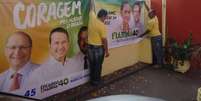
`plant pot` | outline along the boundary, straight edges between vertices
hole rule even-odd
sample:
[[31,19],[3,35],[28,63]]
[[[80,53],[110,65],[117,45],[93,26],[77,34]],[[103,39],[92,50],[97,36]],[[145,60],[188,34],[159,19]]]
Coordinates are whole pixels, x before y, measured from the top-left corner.
[[190,62],[188,60],[184,60],[183,62],[180,60],[179,59],[177,66],[177,68],[175,68],[175,71],[183,73],[187,72],[190,68]]
[[201,88],[198,88],[197,97],[197,101],[201,101]]

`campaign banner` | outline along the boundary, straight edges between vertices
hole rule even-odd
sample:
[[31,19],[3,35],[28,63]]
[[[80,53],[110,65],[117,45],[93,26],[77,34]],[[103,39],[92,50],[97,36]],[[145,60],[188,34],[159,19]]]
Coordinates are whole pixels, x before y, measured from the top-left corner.
[[130,44],[137,43],[144,38],[138,37],[145,32],[145,25],[144,9],[143,0],[95,0],[95,4],[96,12],[97,14],[100,9],[105,9],[107,10],[109,15],[105,23],[107,25],[108,35],[108,44],[109,48],[119,47],[122,46]]
[[86,31],[86,27],[82,27],[88,25],[89,13],[89,6],[90,0],[0,0],[0,31],[1,35],[0,40],[0,92],[4,92],[9,93],[41,99],[63,91],[75,87],[88,81],[89,70],[86,66],[85,54],[81,51],[79,42],[82,41],[79,36],[82,31]]

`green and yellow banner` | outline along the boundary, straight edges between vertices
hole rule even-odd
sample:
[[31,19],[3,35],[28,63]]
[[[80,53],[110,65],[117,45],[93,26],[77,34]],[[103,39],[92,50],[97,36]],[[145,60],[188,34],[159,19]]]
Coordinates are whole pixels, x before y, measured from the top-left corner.
[[[89,0],[1,0],[0,3],[0,70],[0,92],[12,93],[25,96],[41,99],[57,93],[77,86],[87,81],[88,75],[88,70],[84,68],[84,59],[79,57],[83,55],[80,51],[78,44],[78,33],[81,27],[88,25],[89,11]],[[68,38],[70,42],[66,43],[66,38],[63,43],[69,45],[62,48],[64,49],[58,49],[59,45],[56,41],[54,44],[55,47],[51,46],[49,41],[51,29],[52,30],[59,27],[64,28],[68,33]],[[59,54],[66,53],[65,61],[61,65],[58,60]],[[27,35],[31,37],[28,42],[24,37],[20,37],[24,35],[26,37]],[[31,39],[32,41],[32,46],[27,46]],[[21,34],[20,35],[15,34],[16,32]],[[16,65],[20,62],[20,66]],[[80,70],[75,70],[76,67]]]
[[111,48],[118,47],[130,44],[137,43],[143,39],[139,37],[139,36],[144,33],[145,29],[145,18],[143,1],[141,0],[95,0],[95,4],[96,12],[97,14],[100,9],[105,9],[108,11],[109,15],[105,24],[107,25],[108,33],[108,39],[109,47]]
[[89,1],[79,0],[24,0],[1,0],[0,3],[0,15],[0,63],[0,72],[4,71],[9,65],[4,54],[5,43],[8,37],[12,34],[17,31],[23,31],[29,34],[31,37],[33,41],[32,56],[32,60],[37,63],[42,63],[48,56],[49,49],[48,44],[48,40],[49,34],[52,29],[56,27],[61,27],[66,28],[70,36],[70,49],[67,56],[71,57],[79,51],[79,49],[77,43],[77,35],[80,27],[84,25],[86,26],[88,22],[88,14],[89,10],[88,5]]

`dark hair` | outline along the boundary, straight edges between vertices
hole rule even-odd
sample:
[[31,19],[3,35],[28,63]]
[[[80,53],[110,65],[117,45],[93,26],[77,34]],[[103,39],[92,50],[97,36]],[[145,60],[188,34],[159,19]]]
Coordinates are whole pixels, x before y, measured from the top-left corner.
[[100,9],[97,15],[98,18],[105,17],[109,14],[108,13],[105,9],[101,9],[101,11]]
[[126,0],[127,1],[123,1],[121,4],[120,10],[123,10],[125,4],[129,4],[130,3]]
[[81,33],[88,30],[87,26],[82,26],[79,31],[78,34],[78,42],[80,39]]
[[156,16],[156,11],[154,9],[150,9],[148,14],[151,18]]
[[139,8],[139,12],[141,12],[141,3],[138,1],[134,3],[132,7],[132,11],[135,5],[136,7],[136,5],[139,6],[140,10]]
[[54,32],[60,32],[65,34],[67,38],[67,40],[69,40],[69,36],[67,30],[65,30],[65,29],[61,27],[56,27],[58,28],[53,28],[55,29],[51,30],[49,37],[49,43],[51,43],[51,36],[52,36]]
[[149,10],[149,13],[153,13],[155,15],[156,14],[156,10],[152,8]]
[[[83,39],[81,39],[82,32],[87,31],[88,29],[86,26],[82,26],[80,29],[78,33],[78,44],[81,52],[85,54],[86,53],[86,45],[87,43],[84,43],[84,47],[81,47],[82,45],[81,45],[81,41],[83,41]],[[85,47],[85,48],[84,48]]]
[[[31,48],[32,46],[32,40],[29,34],[25,32],[21,31],[17,31],[13,33],[15,34],[19,34],[25,36],[27,38]],[[9,38],[8,37],[8,39],[9,39]],[[7,41],[8,41],[8,40],[7,39]],[[6,43],[7,43],[7,42],[6,41]]]

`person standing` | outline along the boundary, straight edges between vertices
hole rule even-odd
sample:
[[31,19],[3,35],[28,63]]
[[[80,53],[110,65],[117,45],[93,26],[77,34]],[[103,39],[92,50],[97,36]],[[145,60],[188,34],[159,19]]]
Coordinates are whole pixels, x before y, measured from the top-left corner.
[[92,6],[93,3],[92,2],[89,15],[88,35],[87,55],[88,59],[89,59],[90,69],[90,81],[92,85],[96,86],[100,84],[101,82],[101,77],[102,65],[104,60],[104,56],[107,57],[109,56],[107,40],[107,33],[106,26],[104,24],[105,19],[107,18],[108,12],[106,10],[102,9],[98,12],[97,17],[96,16],[94,10],[93,12],[94,6]]
[[145,2],[145,6],[148,11],[149,11],[148,15],[150,19],[148,22],[147,30],[146,30],[144,34],[141,35],[141,37],[147,34],[149,34],[149,35],[151,38],[152,54],[153,54],[152,58],[153,56],[153,64],[155,68],[157,68],[161,67],[161,66],[163,63],[163,55],[162,40],[162,36],[159,29],[159,23],[158,19],[156,15],[156,13],[154,9],[149,9],[147,5],[146,4]]

